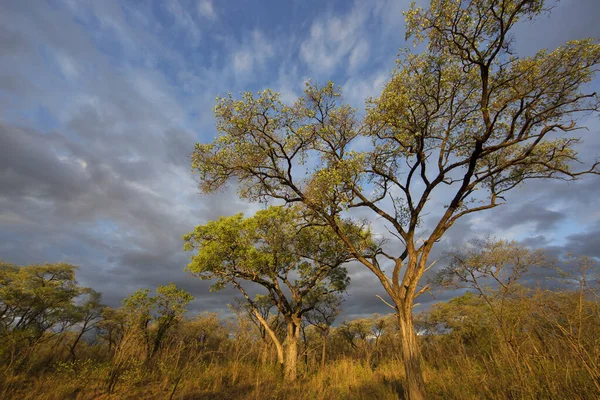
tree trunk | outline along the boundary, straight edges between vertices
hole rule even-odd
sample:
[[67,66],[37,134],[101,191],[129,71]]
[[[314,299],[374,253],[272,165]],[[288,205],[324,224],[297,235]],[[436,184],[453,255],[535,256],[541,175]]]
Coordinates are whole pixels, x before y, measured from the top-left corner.
[[283,347],[277,337],[275,333],[271,328],[268,323],[256,309],[253,309],[254,314],[262,325],[271,338],[276,348],[277,352],[278,361],[279,365],[283,368],[284,362],[284,356]]
[[306,371],[308,372],[308,346],[305,329],[305,325],[303,323],[301,326],[302,331],[302,335],[304,346],[304,359]]
[[398,320],[400,329],[402,350],[402,357],[405,370],[407,384],[405,398],[411,400],[422,400],[426,398],[426,393],[421,366],[421,357],[417,340],[417,336],[414,329],[412,314],[412,302],[398,312]]
[[75,350],[80,340],[85,332],[86,327],[84,324],[84,326],[80,331],[78,335],[70,347],[69,350],[71,361],[75,361],[76,357]]
[[286,349],[284,368],[284,379],[287,381],[295,381],[297,377],[297,362],[298,354],[297,347],[299,336],[300,331],[299,326],[295,321],[289,321],[287,327]]

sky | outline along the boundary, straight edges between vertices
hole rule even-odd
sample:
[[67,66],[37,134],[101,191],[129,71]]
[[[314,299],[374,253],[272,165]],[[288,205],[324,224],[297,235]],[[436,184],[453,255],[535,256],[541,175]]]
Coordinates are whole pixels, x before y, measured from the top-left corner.
[[[104,303],[114,306],[135,290],[174,282],[195,295],[190,311],[224,311],[236,292],[232,289],[210,294],[209,284],[183,272],[190,255],[183,252],[181,236],[209,220],[241,212],[250,215],[261,207],[238,199],[234,188],[211,196],[202,196],[188,162],[195,142],[208,143],[217,135],[212,111],[216,96],[272,88],[288,103],[300,95],[307,79],[321,84],[331,80],[343,88],[345,101],[361,109],[367,97],[377,95],[394,67],[399,48],[405,46],[403,10],[408,10],[410,1],[376,0],[367,1],[167,0],[95,1],[79,0],[0,0],[0,259],[20,265],[64,261],[79,266],[78,281],[103,293]],[[515,239],[533,247],[545,246],[554,254],[572,253],[600,258],[599,176],[590,176],[576,182],[534,181],[508,195],[508,205],[458,221],[436,248],[432,258],[475,237],[491,234],[499,238]],[[553,49],[568,40],[600,36],[600,3],[596,0],[561,0],[551,14],[518,25],[515,32],[517,54],[528,55],[542,48]],[[352,281],[344,307],[346,318],[390,311],[375,295],[384,293],[369,271],[358,265],[349,266]],[[600,156],[600,120],[595,116],[579,122],[589,129],[578,132],[584,139],[580,154],[587,162]],[[423,308],[435,300],[427,295],[420,299]],[[448,298],[451,293],[439,293],[437,300]],[[590,86],[600,88],[598,78]]]

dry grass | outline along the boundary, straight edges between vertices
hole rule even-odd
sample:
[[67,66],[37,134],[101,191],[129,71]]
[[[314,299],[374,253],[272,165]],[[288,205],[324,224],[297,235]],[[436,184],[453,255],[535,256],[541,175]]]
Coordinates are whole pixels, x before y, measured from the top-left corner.
[[107,394],[106,385],[110,366],[86,363],[44,374],[35,378],[29,378],[24,375],[15,375],[5,374],[4,387],[0,397],[7,398],[29,400],[96,399],[168,399],[173,393],[173,399],[289,399],[397,399],[401,384],[397,379],[397,371],[402,367],[392,364],[382,364],[375,371],[358,361],[344,359],[328,365],[325,370],[300,376],[294,384],[282,381],[278,371],[271,367],[258,367],[252,364],[241,364],[236,367],[232,364],[220,365],[198,365],[193,368],[187,368],[182,376],[169,376],[153,369],[144,371],[134,366],[124,374],[111,394]]
[[[324,368],[320,369],[320,338],[307,339],[309,344],[300,358],[298,381],[284,382],[272,348],[266,363],[261,362],[264,348],[250,328],[242,323],[219,325],[217,319],[182,321],[155,358],[145,356],[143,337],[133,334],[122,338],[119,345],[112,349],[101,339],[94,345],[82,343],[78,350],[78,361],[71,363],[62,337],[45,340],[27,352],[27,363],[0,366],[0,399],[49,400],[78,399],[283,399],[402,399],[404,371],[398,357],[399,337],[391,324],[377,343],[365,340],[355,348],[334,331],[328,345],[328,360]],[[587,300],[575,293],[554,293],[536,292],[510,302],[505,314],[506,321],[519,321],[509,326],[512,330],[500,332],[478,297],[466,297],[439,307],[423,320],[433,327],[445,322],[454,323],[460,316],[460,324],[452,326],[452,331],[420,337],[424,372],[429,399],[600,399],[600,351],[600,305],[595,299]],[[208,332],[201,342],[196,341],[200,332]],[[506,341],[507,334],[516,340]]]

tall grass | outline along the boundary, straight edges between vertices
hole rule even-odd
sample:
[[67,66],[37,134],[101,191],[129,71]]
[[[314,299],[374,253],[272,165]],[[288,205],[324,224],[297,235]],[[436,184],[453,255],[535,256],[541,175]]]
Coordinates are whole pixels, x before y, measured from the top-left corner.
[[[115,345],[109,345],[101,334],[91,342],[83,341],[78,346],[76,359],[72,360],[69,353],[70,332],[45,338],[29,348],[27,360],[18,367],[8,362],[0,366],[0,399],[56,400],[61,399],[402,399],[404,372],[399,357],[399,339],[391,315],[389,325],[378,316],[370,319],[381,334],[376,338],[359,332],[354,336],[351,323],[345,323],[334,329],[328,339],[325,367],[321,367],[321,335],[309,330],[299,352],[299,379],[292,383],[284,381],[273,348],[266,347],[251,323],[242,319],[234,323],[211,314],[180,322],[169,334],[157,354],[149,358],[144,336],[135,331],[124,332]],[[501,329],[490,316],[489,306],[476,296],[465,296],[436,306],[418,319],[423,360],[425,381],[430,399],[600,399],[600,306],[597,298],[576,292],[526,291],[506,303],[502,318],[505,323]],[[360,327],[368,326],[370,321],[361,320]]]

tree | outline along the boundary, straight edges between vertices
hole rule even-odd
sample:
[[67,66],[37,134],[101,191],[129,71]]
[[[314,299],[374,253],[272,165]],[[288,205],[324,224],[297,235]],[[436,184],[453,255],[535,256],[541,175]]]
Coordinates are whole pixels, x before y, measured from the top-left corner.
[[84,288],[79,295],[84,297],[81,304],[74,304],[70,309],[71,318],[75,324],[79,324],[79,330],[75,339],[69,347],[69,352],[72,360],[76,359],[75,349],[83,336],[88,332],[97,327],[97,325],[101,320],[104,307],[101,303],[101,293],[95,291],[89,288]]
[[150,324],[152,320],[152,300],[150,294],[150,289],[144,288],[136,291],[127,297],[122,302],[122,306],[124,317],[124,331],[119,346],[116,350],[120,357],[115,357],[117,367],[126,359],[132,358],[149,360],[151,342],[150,331]]
[[[464,248],[447,253],[448,265],[437,274],[437,283],[445,287],[466,288],[475,290],[482,298],[488,306],[499,327],[504,341],[514,350],[515,340],[512,334],[514,326],[510,327],[505,315],[505,310],[508,300],[519,291],[521,279],[531,270],[537,268],[552,267],[554,262],[542,249],[532,250],[514,241],[495,240],[490,238],[473,240]],[[519,320],[513,323],[518,324]]]
[[[154,296],[149,296],[150,289],[141,289],[135,292],[123,300],[123,306],[126,312],[129,323],[129,327],[130,331],[141,336],[147,350],[146,358],[150,359],[157,353],[166,334],[176,323],[180,321],[185,311],[185,306],[195,298],[192,295],[183,289],[179,289],[173,282],[167,285],[160,285],[156,288]],[[150,329],[151,324],[153,329]]]
[[123,337],[126,327],[126,322],[127,316],[122,308],[117,309],[109,307],[103,307],[101,319],[98,323],[99,336],[107,342],[109,351],[113,351],[117,349]]
[[107,387],[109,394],[114,389],[120,376],[127,365],[136,362],[148,364],[157,353],[167,333],[182,317],[185,312],[185,307],[194,297],[184,290],[179,288],[173,283],[166,285],[159,285],[154,296],[150,296],[150,290],[145,288],[138,290],[123,300],[121,308],[117,310],[105,309],[103,313],[105,320],[99,326],[105,331],[110,346],[114,344],[114,353]]
[[8,352],[8,364],[13,365],[17,362],[22,365],[38,343],[67,330],[73,325],[73,320],[70,312],[73,308],[75,299],[83,292],[89,289],[79,287],[75,277],[76,266],[64,263],[38,265],[20,266],[0,262],[0,336],[2,344],[0,348],[0,353]]
[[353,350],[357,351],[364,357],[366,364],[372,367],[372,361],[374,353],[379,351],[380,340],[389,325],[387,317],[383,317],[378,314],[374,314],[370,317],[366,318],[359,318],[352,320],[343,322],[338,329],[338,332],[342,338],[346,340]]
[[[212,289],[219,290],[230,284],[238,289],[252,308],[253,313],[268,333],[277,349],[279,363],[284,367],[286,379],[292,380],[296,379],[297,347],[303,315],[312,309],[330,293],[344,291],[349,281],[345,270],[341,265],[351,260],[352,256],[344,248],[337,237],[328,230],[318,226],[303,225],[302,215],[297,210],[274,206],[258,212],[253,217],[244,218],[242,214],[221,218],[198,227],[192,232],[184,237],[186,250],[198,249],[187,269],[202,279],[216,279]],[[260,311],[260,305],[255,302],[242,285],[242,281],[250,281],[262,286],[286,322],[287,328],[285,343],[281,344],[275,333]],[[357,246],[369,246],[369,233],[358,226],[352,225],[353,239]],[[340,221],[346,226],[352,224]]]
[[325,368],[327,340],[331,331],[331,327],[341,310],[341,304],[343,300],[339,294],[331,293],[315,306],[313,309],[306,313],[306,320],[318,331],[322,341],[321,352],[321,369]]
[[[600,45],[593,39],[571,41],[553,51],[542,50],[532,57],[517,57],[512,50],[511,30],[519,20],[535,18],[548,9],[544,0],[431,0],[429,10],[414,6],[406,13],[408,37],[427,41],[427,49],[420,55],[406,50],[379,97],[369,101],[366,116],[361,120],[354,109],[342,103],[339,90],[331,83],[321,88],[308,84],[304,96],[292,105],[284,105],[277,94],[267,90],[256,95],[244,93],[239,101],[231,96],[217,100],[215,111],[219,136],[210,144],[196,144],[191,164],[200,174],[201,189],[207,193],[218,190],[234,178],[239,184],[239,195],[250,200],[278,200],[302,204],[317,222],[329,225],[356,258],[376,276],[396,308],[409,399],[422,399],[426,395],[421,369],[420,354],[413,323],[413,301],[428,288],[419,285],[433,247],[459,218],[504,204],[504,194],[532,179],[574,179],[586,173],[598,173],[598,163],[582,170],[571,170],[571,165],[578,160],[575,146],[580,139],[560,135],[580,128],[576,118],[599,111],[598,96],[584,90],[595,74],[600,60]],[[378,252],[377,257],[365,257],[356,250],[339,220],[345,209],[370,209],[374,218],[381,218],[400,243],[396,248]],[[448,200],[444,208],[433,209],[432,198]],[[422,218],[429,213],[432,229],[423,230]],[[309,169],[306,160],[313,157],[319,167]],[[383,270],[391,263],[391,277]]]
[[[517,361],[523,359],[521,349],[522,339],[518,335],[523,325],[523,319],[528,316],[526,312],[528,301],[522,301],[523,305],[518,309],[509,306],[510,301],[519,298],[528,300],[529,289],[522,286],[520,281],[531,270],[537,268],[551,267],[554,261],[547,256],[543,250],[531,250],[513,241],[496,240],[489,238],[481,240],[473,240],[463,249],[451,251],[446,256],[449,260],[448,265],[438,273],[438,283],[444,286],[462,287],[475,290],[484,301],[493,318],[498,335],[501,340],[502,349],[508,350],[510,358],[514,361],[514,367],[518,377]],[[463,324],[468,327],[469,322],[464,320]]]
[[192,295],[183,289],[179,289],[173,282],[167,285],[159,285],[156,290],[156,296],[152,298],[155,311],[156,330],[154,337],[152,351],[150,357],[153,357],[158,351],[167,332],[176,324],[180,321],[185,311],[185,306],[195,298]]
[[[267,362],[270,346],[274,344],[270,337],[270,330],[278,337],[284,321],[282,320],[280,312],[272,316],[273,308],[277,309],[268,295],[257,294],[253,299],[252,303],[248,303],[245,298],[235,298],[234,303],[229,305],[230,309],[237,313],[245,312],[258,331],[261,340],[263,344],[263,348],[261,360],[264,365]],[[268,323],[269,333],[265,327],[265,324],[260,321],[264,321]],[[261,319],[256,318],[257,313],[260,315]]]

